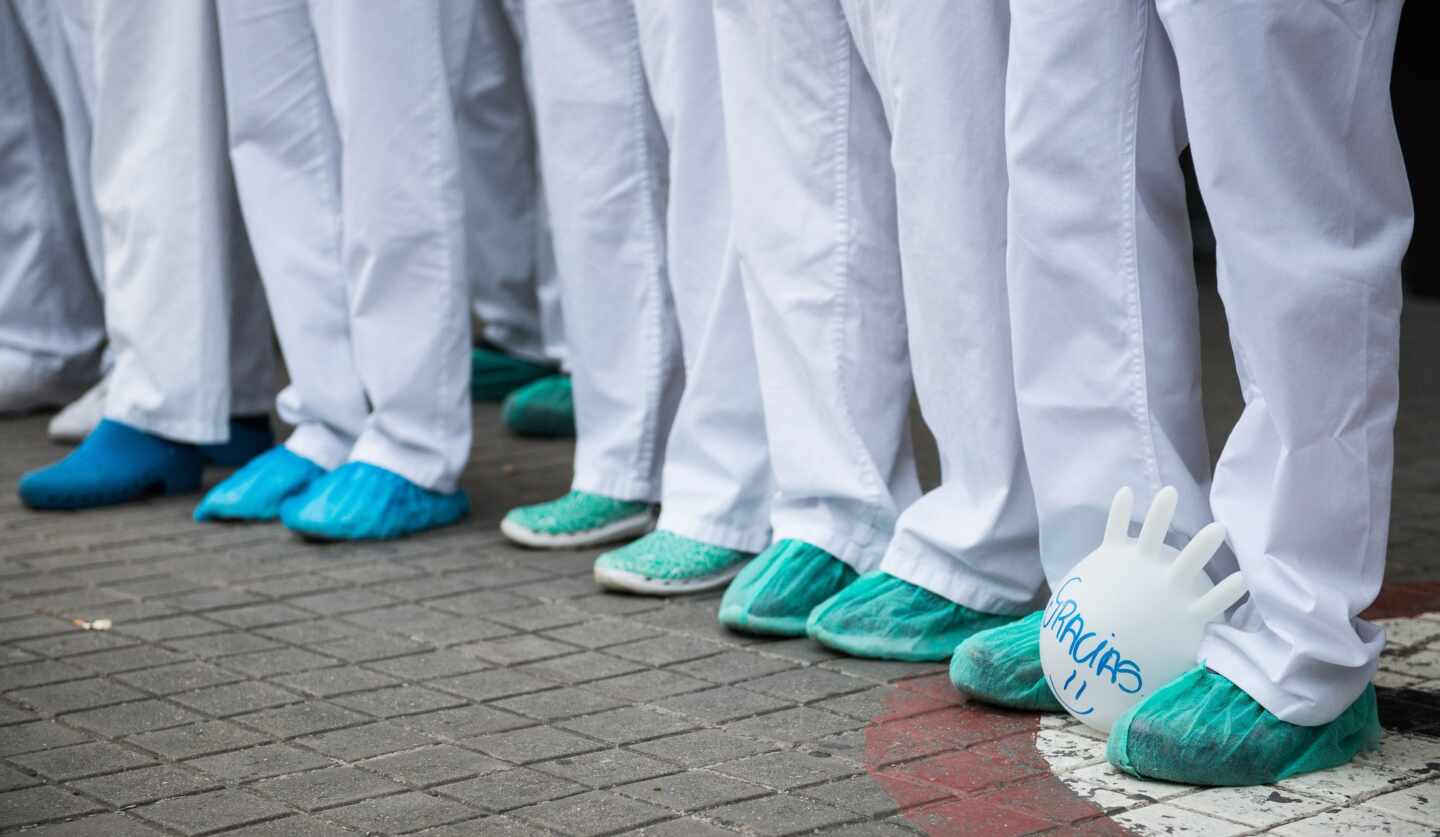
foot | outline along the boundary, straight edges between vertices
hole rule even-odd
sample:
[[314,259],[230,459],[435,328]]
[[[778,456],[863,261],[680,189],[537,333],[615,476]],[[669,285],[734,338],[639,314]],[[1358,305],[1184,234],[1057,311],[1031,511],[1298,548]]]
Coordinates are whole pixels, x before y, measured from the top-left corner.
[[745,633],[790,637],[805,637],[807,620],[814,608],[853,582],[858,576],[851,567],[823,550],[805,542],[787,539],[774,543],[742,569],[725,593],[719,611],[719,621],[728,628]]
[[642,594],[671,595],[698,592],[725,586],[754,554],[707,544],[663,530],[653,532],[626,546],[598,557],[594,569],[596,582],[604,588]]
[[38,377],[29,372],[6,365],[0,365],[0,415],[22,413],[62,406],[84,392],[84,385],[79,386],[54,376]]
[[1375,688],[1371,686],[1334,721],[1320,726],[1300,726],[1282,721],[1226,678],[1201,666],[1159,689],[1116,721],[1111,731],[1106,754],[1111,765],[1137,777],[1200,785],[1254,785],[1274,783],[1292,776],[1348,763],[1356,754],[1378,746],[1381,737]]
[[245,520],[256,521],[279,520],[284,501],[306,490],[316,480],[327,472],[318,465],[281,445],[255,458],[234,474],[210,490],[194,511],[195,521]]
[[288,500],[282,505],[281,520],[286,527],[305,537],[317,540],[366,540],[398,538],[457,522],[469,512],[468,497],[461,491],[442,493],[425,489],[388,470],[364,462],[350,462],[314,481],[307,491]]
[[108,378],[104,378],[75,400],[66,406],[53,417],[48,426],[48,436],[54,442],[73,444],[80,442],[94,430],[102,420],[108,387]]
[[950,678],[957,689],[980,701],[1014,709],[1044,712],[1063,712],[1063,708],[1046,683],[1040,656],[1040,625],[1044,615],[1043,611],[1037,611],[1021,619],[977,633],[965,640],[955,649],[950,668]]
[[274,447],[275,441],[268,416],[233,417],[229,424],[229,439],[223,443],[198,445],[202,454],[209,462],[228,467],[240,467]]
[[554,501],[517,508],[508,513],[500,524],[501,532],[514,542],[536,548],[574,548],[592,546],[632,539],[650,531],[655,522],[654,507],[647,502],[622,500],[582,491],[572,491]]
[[491,347],[477,346],[472,349],[471,380],[471,400],[482,402],[500,402],[515,390],[542,378],[556,374],[553,368],[530,362]]
[[50,510],[87,508],[122,503],[157,494],[171,495],[200,489],[204,458],[197,446],[174,442],[115,421],[102,420],[95,430],[68,456],[58,463],[26,473],[19,482],[20,499],[30,508]]
[[575,436],[575,419],[570,375],[556,374],[543,378],[512,392],[505,400],[502,407],[502,420],[511,431],[522,436],[561,438]]
[[880,659],[917,662],[949,660],[960,643],[978,632],[1015,621],[1016,617],[988,614],[972,610],[884,572],[874,572],[865,575],[814,609],[809,616],[806,627],[808,636],[829,648],[854,656]]

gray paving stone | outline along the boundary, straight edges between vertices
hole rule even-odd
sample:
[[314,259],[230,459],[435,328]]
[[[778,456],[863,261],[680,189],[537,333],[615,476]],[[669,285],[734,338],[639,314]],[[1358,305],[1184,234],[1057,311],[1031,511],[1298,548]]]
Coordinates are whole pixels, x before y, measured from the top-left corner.
[[63,781],[119,771],[152,764],[155,760],[150,756],[107,742],[93,742],[12,757],[13,762],[48,779]]
[[7,696],[31,707],[46,715],[54,715],[115,704],[147,697],[143,692],[100,678],[93,678],[12,691]]
[[40,716],[36,713],[7,701],[0,701],[0,726],[6,726],[39,720]]
[[420,733],[406,729],[393,722],[379,722],[371,724],[343,729],[297,739],[296,743],[330,757],[347,761],[353,761],[435,743],[433,739]]
[[59,658],[113,649],[135,644],[135,640],[120,636],[113,632],[83,631],[77,630],[71,633],[23,642],[19,644],[19,648],[52,658]]
[[284,806],[239,789],[224,789],[190,796],[173,797],[135,809],[136,814],[186,835],[210,834],[248,824],[276,818],[290,811]]
[[770,789],[719,774],[703,771],[690,771],[672,774],[624,785],[614,789],[619,793],[636,798],[673,811],[689,813],[771,794]]
[[225,837],[354,837],[355,832],[315,817],[301,815],[274,820],[225,832]]
[[583,652],[527,665],[523,669],[551,680],[569,683],[583,683],[643,671],[643,665],[603,653],[593,652]]
[[137,670],[181,662],[187,659],[183,655],[152,645],[133,645],[127,647],[71,657],[66,661],[95,672],[111,674]]
[[328,811],[326,816],[366,832],[391,833],[403,833],[443,824],[471,819],[477,817],[477,812],[467,806],[445,799],[418,792],[409,792],[365,801]]
[[592,688],[625,700],[639,702],[655,702],[668,696],[697,691],[710,687],[709,683],[668,670],[647,670],[633,674],[597,681],[591,684]]
[[384,606],[395,603],[394,599],[371,591],[355,589],[342,589],[290,599],[288,603],[297,607],[323,615],[330,616],[356,612]]
[[24,831],[25,837],[161,837],[163,832],[134,818],[122,813],[106,813],[60,823],[48,825]]
[[184,614],[137,622],[123,623],[114,628],[118,632],[151,641],[160,641],[178,639],[227,631],[225,626],[196,615]]
[[0,829],[61,819],[101,810],[100,806],[81,797],[50,785],[35,787],[0,793]]
[[8,765],[0,764],[0,792],[14,790],[43,783],[41,778],[29,775]]
[[91,676],[90,672],[65,662],[49,660],[41,660],[33,662],[27,662],[5,667],[1,689],[6,691],[84,678]]
[[603,750],[534,764],[532,768],[557,775],[597,789],[607,788],[626,783],[674,773],[679,769],[675,765],[638,753],[616,748]]
[[363,633],[365,629],[332,619],[315,619],[307,622],[292,623],[274,627],[258,629],[255,633],[272,640],[299,645],[314,646]]
[[217,659],[227,656],[268,650],[280,647],[280,643],[251,633],[232,631],[231,632],[188,637],[165,641],[167,646],[197,657],[209,659]]
[[406,787],[389,779],[347,766],[336,766],[255,782],[253,790],[262,795],[274,798],[310,812],[352,803],[363,800],[406,791]]
[[324,756],[284,744],[264,744],[259,746],[196,758],[184,763],[188,766],[224,780],[228,783],[243,782],[327,766],[331,763]]
[[171,759],[178,760],[252,746],[267,740],[265,736],[224,721],[204,721],[199,723],[133,736],[127,739],[131,743]]
[[272,650],[229,656],[224,661],[225,666],[257,678],[264,678],[283,674],[287,674],[337,665],[337,659],[297,648],[278,648]]
[[359,766],[412,786],[427,787],[510,769],[511,765],[485,755],[450,745],[444,744],[365,760]]
[[476,701],[485,701],[557,687],[556,684],[522,672],[506,669],[495,669],[431,681],[428,686],[458,695]]
[[600,712],[626,705],[623,701],[580,687],[568,687],[496,700],[493,705],[504,710],[549,722]]
[[422,681],[458,675],[488,669],[489,665],[480,660],[452,650],[441,650],[432,652],[380,660],[367,664],[367,667],[405,681]]
[[234,721],[280,739],[291,738],[328,731],[367,722],[368,718],[358,713],[321,701],[304,702],[234,717]]
[[784,700],[806,703],[870,688],[871,684],[857,678],[819,668],[811,667],[770,675],[741,683],[741,687]]
[[524,764],[578,754],[602,748],[604,745],[554,727],[536,726],[507,732],[487,735],[467,740],[465,744],[494,757],[516,764]]
[[242,676],[203,662],[191,661],[114,675],[114,679],[144,691],[159,695],[170,695],[240,681]]
[[71,782],[70,787],[89,796],[97,798],[114,807],[121,808],[170,797],[219,788],[220,783],[213,779],[169,765],[157,765]]
[[414,837],[475,837],[480,834],[489,837],[551,837],[555,832],[505,816],[491,816],[463,823],[443,826],[414,833]]
[[534,720],[499,710],[487,705],[471,704],[450,709],[399,718],[397,722],[405,726],[441,740],[453,741],[535,725]]
[[362,663],[415,654],[430,649],[426,644],[402,638],[367,633],[353,636],[316,646],[316,651],[354,663]]
[[586,648],[597,649],[647,638],[663,636],[663,632],[647,625],[616,619],[602,619],[548,631],[543,635],[565,642]]
[[210,611],[206,613],[206,618],[237,628],[248,629],[266,627],[295,622],[306,621],[313,618],[310,613],[284,604],[271,602],[226,609]]
[[[881,785],[869,776],[860,776],[852,778],[797,790],[797,794],[846,809],[867,817],[885,816],[899,810],[897,803]],[[934,784],[917,782],[908,784],[904,802],[909,806],[918,806],[946,798],[950,795],[945,788]]]
[[176,726],[201,720],[200,716],[186,709],[161,700],[151,699],[75,713],[66,717],[67,722],[96,732],[112,738]]
[[466,654],[497,665],[509,665],[540,661],[575,653],[577,649],[571,645],[534,634],[520,634],[493,639],[468,643],[462,648]]
[[637,829],[632,833],[637,837],[729,837],[737,833],[694,817],[682,817]]
[[438,787],[434,791],[495,812],[503,812],[521,807],[585,792],[589,788],[576,782],[526,768],[516,768]]
[[694,729],[696,724],[683,718],[647,707],[629,706],[562,722],[561,727],[613,744],[626,744]]
[[718,684],[732,684],[765,676],[794,668],[796,664],[792,661],[764,656],[753,651],[729,650],[723,653],[675,666],[674,670]]
[[374,717],[391,718],[407,715],[415,715],[463,705],[466,701],[453,695],[413,685],[403,685],[395,687],[335,697],[334,702]]
[[704,767],[732,761],[775,749],[772,745],[728,734],[718,730],[705,729],[631,745],[633,749],[692,768]]
[[605,791],[596,791],[573,797],[544,803],[512,812],[514,817],[532,821],[576,837],[611,834],[627,831],[672,817],[673,813],[652,805]]
[[678,696],[654,702],[659,707],[710,723],[719,724],[789,707],[791,704],[776,698],[730,686],[723,686]]
[[712,768],[717,772],[782,791],[851,775],[858,772],[858,768],[842,760],[833,758],[821,758],[808,753],[790,750],[781,750],[722,764]]
[[664,635],[639,641],[611,647],[606,650],[608,654],[652,667],[667,666],[714,655],[726,650],[726,646],[696,637],[683,635]]
[[522,631],[540,631],[578,623],[585,620],[585,613],[565,606],[550,604],[486,614],[486,619]]
[[865,723],[854,719],[807,707],[798,707],[749,718],[726,726],[727,731],[748,736],[789,743],[799,743],[815,740],[839,733],[864,727]]
[[273,707],[302,701],[303,697],[267,683],[251,681],[216,686],[171,696],[171,700],[211,716],[225,717],[249,713]]
[[802,797],[786,795],[775,795],[729,805],[707,812],[709,816],[723,823],[742,829],[747,833],[772,837],[803,833],[855,819],[856,815],[842,809]]

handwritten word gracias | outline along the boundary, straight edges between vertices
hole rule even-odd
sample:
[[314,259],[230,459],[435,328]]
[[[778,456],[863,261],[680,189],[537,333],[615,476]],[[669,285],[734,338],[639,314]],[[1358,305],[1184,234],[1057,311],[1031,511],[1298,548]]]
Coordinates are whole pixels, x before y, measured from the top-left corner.
[[1052,631],[1058,643],[1067,650],[1071,659],[1078,667],[1088,668],[1098,677],[1108,677],[1111,684],[1128,694],[1138,693],[1143,686],[1143,678],[1139,664],[1124,657],[1110,642],[1115,636],[1095,642],[1098,632],[1086,630],[1085,619],[1075,599],[1066,597],[1066,591],[1071,585],[1081,583],[1081,577],[1071,577],[1055,594],[1045,611],[1042,629]]

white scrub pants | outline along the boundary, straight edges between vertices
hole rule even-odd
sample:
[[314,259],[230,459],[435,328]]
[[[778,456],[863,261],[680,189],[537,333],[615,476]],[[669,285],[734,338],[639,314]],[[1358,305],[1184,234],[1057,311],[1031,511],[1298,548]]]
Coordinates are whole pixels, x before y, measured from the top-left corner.
[[543,169],[561,279],[578,429],[574,489],[625,499],[662,501],[659,528],[713,545],[754,552],[769,544],[770,472],[751,333],[730,235],[731,212],[713,16],[708,3],[660,0],[527,0],[526,10]]
[[115,358],[105,416],[181,443],[225,442],[231,414],[266,414],[274,391],[274,355],[268,314],[241,220],[227,156],[225,111],[215,10],[210,2],[138,3],[127,0],[94,0],[95,115],[92,174],[103,239],[107,326]]
[[468,389],[471,297],[464,171],[455,115],[464,64],[479,21],[494,20],[499,4],[461,0],[354,3],[343,0],[220,0],[231,145],[241,198],[292,380],[277,402],[282,419],[297,426],[286,447],[328,469],[355,460],[387,469],[427,489],[450,492],[467,460],[471,437]]
[[93,383],[105,337],[102,301],[95,281],[100,269],[98,226],[90,183],[90,114],[79,72],[88,44],[72,45],[62,13],[75,5],[29,0],[0,0],[0,208],[0,364],[40,385],[54,384],[60,392]]
[[519,0],[504,0],[503,4],[482,2],[476,12],[484,18],[466,55],[466,66],[457,93],[470,241],[470,270],[474,286],[474,310],[486,341],[512,355],[535,363],[560,365],[564,358],[564,339],[559,291],[541,188],[525,65],[523,3]]
[[[988,612],[1025,612],[1044,581],[1037,560],[1037,524],[1015,414],[1005,278],[1003,89],[1008,15],[1004,0],[959,4],[877,0],[718,0],[717,13],[738,215],[737,233],[754,327],[779,496],[773,512],[776,537],[809,541],[865,572],[877,568],[969,607]],[[943,485],[919,499],[907,424],[912,371],[921,409],[940,446]]]
[[[1167,483],[1181,490],[1176,526],[1183,540],[1213,516],[1224,524],[1252,596],[1229,621],[1210,630],[1199,656],[1284,720],[1310,726],[1331,721],[1360,694],[1374,672],[1384,632],[1356,617],[1375,597],[1382,579],[1390,503],[1400,300],[1399,264],[1411,230],[1411,205],[1390,109],[1389,78],[1400,0],[1110,0],[1083,3],[1013,0],[1007,124],[1010,167],[1010,284],[1017,386],[1023,437],[1040,510],[1045,574],[1055,582],[1098,542],[1109,500],[1119,485],[1133,486],[1140,510]],[[1217,238],[1219,278],[1246,405],[1209,486],[1200,404],[1195,297],[1181,177],[1176,162],[1187,128],[1195,166]]]

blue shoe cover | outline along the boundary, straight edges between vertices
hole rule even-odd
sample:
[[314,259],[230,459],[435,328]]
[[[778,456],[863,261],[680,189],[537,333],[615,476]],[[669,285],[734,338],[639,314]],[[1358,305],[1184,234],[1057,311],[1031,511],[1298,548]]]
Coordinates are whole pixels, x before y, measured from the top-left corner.
[[1191,784],[1227,786],[1272,784],[1293,776],[1348,763],[1357,753],[1379,746],[1382,732],[1378,717],[1376,690],[1372,684],[1336,720],[1317,726],[1302,726],[1282,721],[1224,676],[1200,666],[1152,693],[1115,722],[1108,740],[1106,758],[1113,766],[1136,777]]
[[814,609],[807,620],[807,636],[830,648],[857,657],[903,661],[948,661],[959,644],[978,632],[1015,621],[1017,617],[989,614],[973,610],[884,572],[866,574]]
[[301,493],[326,472],[323,468],[281,445],[257,457],[211,490],[196,508],[193,516],[196,521],[235,520],[279,520],[282,503],[288,499]]
[[280,517],[286,527],[305,537],[321,540],[360,540],[397,538],[457,522],[469,512],[468,497],[461,491],[445,494],[424,489],[390,471],[367,463],[350,462],[315,481],[308,491],[285,502]]
[[721,624],[733,630],[746,633],[787,637],[805,637],[807,619],[814,608],[853,582],[858,575],[850,566],[824,550],[803,541],[784,539],[773,544],[744,567],[726,590],[719,609],[718,618]]
[[128,502],[155,494],[177,494],[199,490],[205,460],[196,446],[167,440],[112,420],[102,421],[71,454],[57,463],[26,473],[19,482],[19,497],[29,508],[50,510],[87,508]]
[[1035,611],[1024,618],[974,634],[957,647],[952,658],[949,672],[952,683],[960,691],[979,701],[1007,708],[1040,712],[1063,712],[1064,708],[1051,692],[1043,671],[1040,654],[1040,626],[1045,612]]
[[229,440],[223,443],[198,445],[198,449],[207,461],[226,467],[239,467],[275,446],[275,438],[269,424],[269,418],[265,416],[231,418],[229,425]]

